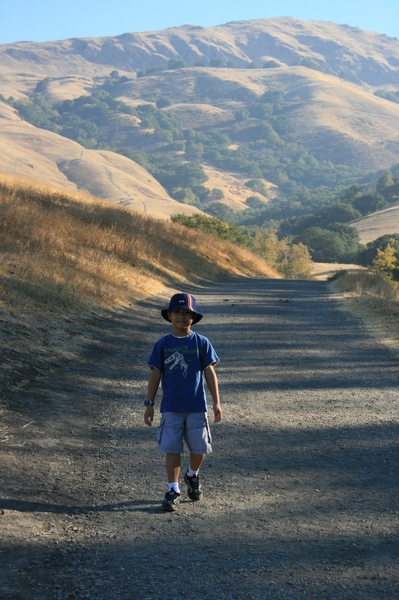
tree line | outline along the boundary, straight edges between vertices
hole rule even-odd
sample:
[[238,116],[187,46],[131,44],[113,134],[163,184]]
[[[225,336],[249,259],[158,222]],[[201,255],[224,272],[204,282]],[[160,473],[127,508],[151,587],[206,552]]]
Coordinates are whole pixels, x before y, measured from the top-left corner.
[[[281,256],[289,254],[287,249],[306,247],[312,260],[324,262],[352,262],[368,260],[365,247],[360,244],[357,231],[350,223],[359,218],[384,208],[388,204],[381,192],[395,182],[392,171],[381,173],[374,189],[356,182],[366,175],[358,170],[318,159],[291,139],[293,128],[284,94],[279,90],[269,90],[260,96],[250,96],[241,108],[236,110],[231,121],[208,128],[184,128],[177,117],[167,110],[176,100],[162,94],[152,102],[132,106],[119,99],[123,94],[124,86],[132,81],[113,70],[90,94],[55,104],[48,102],[47,93],[52,78],[41,80],[28,100],[1,99],[14,107],[22,118],[36,126],[56,132],[89,148],[108,149],[130,158],[148,170],[176,201],[196,206],[213,218],[231,226],[239,228],[241,236],[261,254],[266,238],[270,248],[280,246]],[[203,163],[247,177],[248,194],[244,210],[236,213],[223,203],[224,194],[222,189],[209,189]],[[137,118],[137,135],[131,134],[129,144],[122,145],[110,134],[105,138],[104,126],[109,118],[119,114],[127,114]],[[264,183],[265,179],[278,186],[278,196],[271,198]],[[179,64],[171,64],[168,68],[181,68]],[[399,174],[398,165],[394,173]]]

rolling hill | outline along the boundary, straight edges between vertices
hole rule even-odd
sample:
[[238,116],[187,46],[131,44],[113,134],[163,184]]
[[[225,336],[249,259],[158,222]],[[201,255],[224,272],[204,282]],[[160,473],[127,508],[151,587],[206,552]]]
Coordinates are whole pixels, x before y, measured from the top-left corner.
[[[116,37],[73,39],[42,43],[22,42],[0,45],[0,149],[3,158],[0,170],[73,191],[79,190],[164,218],[178,212],[192,214],[201,210],[201,206],[177,202],[160,179],[143,164],[113,151],[119,148],[128,148],[151,157],[163,154],[182,160],[200,162],[209,178],[203,186],[223,190],[225,203],[234,210],[242,210],[249,194],[245,184],[251,176],[212,158],[211,152],[190,159],[170,140],[179,138],[186,129],[203,136],[228,135],[233,140],[226,150],[233,156],[235,150],[247,149],[249,160],[253,150],[265,153],[265,161],[276,161],[275,169],[265,168],[259,177],[271,192],[269,198],[280,192],[290,194],[279,167],[286,159],[281,146],[271,158],[269,140],[257,138],[251,128],[240,129],[236,114],[249,113],[252,120],[254,111],[265,94],[277,92],[284,96],[284,105],[279,115],[289,127],[279,134],[285,149],[290,147],[289,161],[306,162],[304,173],[295,176],[295,188],[329,186],[328,176],[319,177],[315,164],[342,172],[341,185],[399,163],[399,104],[374,94],[379,90],[394,93],[399,92],[399,40],[345,25],[311,21],[303,22],[288,17],[229,23],[208,29],[190,25],[161,31],[122,34]],[[77,141],[24,121],[10,99],[32,101],[39,88],[46,103],[54,107],[81,97],[90,97],[100,89],[111,91],[113,99],[132,111],[106,113],[97,123],[98,135],[95,148]],[[134,114],[136,108],[146,104],[155,108],[162,98],[170,100],[159,112],[180,130],[160,136],[151,126],[143,127],[143,119]],[[302,154],[295,155],[295,145],[301,148]]]

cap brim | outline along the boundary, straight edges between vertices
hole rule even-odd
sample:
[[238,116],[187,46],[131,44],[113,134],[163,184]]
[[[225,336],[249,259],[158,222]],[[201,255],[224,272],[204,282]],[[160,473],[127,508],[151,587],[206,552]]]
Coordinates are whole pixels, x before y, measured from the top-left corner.
[[163,318],[169,322],[170,322],[170,320],[168,316],[168,312],[170,312],[170,311],[166,309],[162,309],[164,310],[161,310],[161,314]]
[[[168,316],[168,313],[171,312],[169,309],[162,309],[161,312],[162,317],[169,322],[171,322]],[[195,324],[199,322],[203,317],[203,315],[199,313],[194,313],[194,317],[193,324]]]

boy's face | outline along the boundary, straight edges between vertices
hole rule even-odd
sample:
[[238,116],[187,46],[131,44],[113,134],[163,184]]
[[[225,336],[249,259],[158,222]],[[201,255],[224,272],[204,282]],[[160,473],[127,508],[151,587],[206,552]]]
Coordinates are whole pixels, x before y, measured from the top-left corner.
[[192,311],[185,309],[181,309],[169,312],[168,313],[169,318],[173,326],[173,333],[178,336],[183,336],[189,333],[194,320],[194,314]]

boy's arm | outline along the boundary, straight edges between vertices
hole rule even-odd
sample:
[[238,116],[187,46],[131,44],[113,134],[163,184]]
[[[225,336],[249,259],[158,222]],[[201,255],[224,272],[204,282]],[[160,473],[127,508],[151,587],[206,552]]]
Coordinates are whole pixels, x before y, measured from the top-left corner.
[[222,417],[222,411],[220,403],[219,393],[218,382],[217,376],[213,365],[209,365],[205,370],[205,377],[210,393],[212,397],[213,401],[214,422],[217,423],[221,421]]
[[[156,399],[155,398],[157,393],[161,378],[162,373],[155,368],[151,366],[151,370],[148,383],[147,399],[152,401]],[[148,426],[152,426],[153,421],[154,417],[154,409],[153,405],[147,405],[144,416],[144,421]]]

